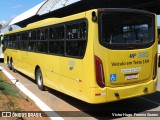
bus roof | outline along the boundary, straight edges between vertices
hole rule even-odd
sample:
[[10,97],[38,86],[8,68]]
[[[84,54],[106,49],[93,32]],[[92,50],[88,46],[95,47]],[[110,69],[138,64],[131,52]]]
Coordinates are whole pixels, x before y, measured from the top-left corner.
[[[88,11],[83,12],[76,14],[60,18],[49,18],[42,20],[32,23],[28,24],[26,27],[16,30],[11,31],[5,34],[10,34],[18,32],[21,32],[34,29],[43,27],[48,26],[55,24],[58,24],[63,22],[67,22],[71,20],[81,19],[86,17],[86,13]],[[99,8],[97,9],[87,10],[90,11],[94,11],[99,9],[103,9],[109,11],[119,11],[119,9],[123,10],[121,11],[137,12],[142,13],[153,14],[151,13],[146,11],[133,9],[127,8]]]
[[24,31],[33,29],[42,27],[49,26],[53,24],[57,24],[62,22],[66,22],[72,20],[80,19],[85,17],[85,12],[83,12],[78,14],[67,16],[68,17],[56,18],[49,18],[42,20],[40,20],[40,21],[28,24],[26,27],[18,29],[19,30],[15,30],[7,32],[6,34],[10,34],[18,32],[23,32]]
[[41,26],[45,25],[45,24],[50,22],[51,21],[55,21],[61,19],[59,18],[50,18],[42,20],[41,20],[27,25],[27,28],[37,28],[37,25]]

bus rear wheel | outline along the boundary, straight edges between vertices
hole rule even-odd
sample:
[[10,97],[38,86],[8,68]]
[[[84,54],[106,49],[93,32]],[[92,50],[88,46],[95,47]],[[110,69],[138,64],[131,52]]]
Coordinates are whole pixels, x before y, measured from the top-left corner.
[[12,71],[15,72],[17,71],[15,70],[13,61],[12,60],[11,67]]
[[10,70],[10,61],[8,59],[7,64],[7,65]]
[[43,84],[43,78],[41,70],[38,68],[36,72],[36,81],[39,89],[43,91],[45,90],[45,86]]
[[12,62],[11,58],[8,62],[8,67],[11,71],[12,69]]

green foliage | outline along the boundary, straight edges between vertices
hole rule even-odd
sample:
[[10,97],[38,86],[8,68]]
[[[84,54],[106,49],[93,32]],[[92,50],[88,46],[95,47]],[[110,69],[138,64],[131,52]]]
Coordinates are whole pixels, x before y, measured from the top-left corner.
[[7,83],[2,77],[1,75],[0,77],[0,94],[10,95],[14,95],[18,93],[17,88],[16,90],[14,84]]

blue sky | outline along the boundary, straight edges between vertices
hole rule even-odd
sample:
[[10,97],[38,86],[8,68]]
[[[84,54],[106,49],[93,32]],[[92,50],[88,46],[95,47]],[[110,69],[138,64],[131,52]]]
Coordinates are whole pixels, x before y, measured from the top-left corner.
[[45,0],[0,0],[0,6],[1,4],[0,9],[0,24],[4,24],[3,23],[11,21],[14,17],[24,12],[40,3],[44,1]]
[[[3,23],[8,22],[10,21],[15,17],[20,14],[21,14],[31,8],[40,3],[44,1],[45,0],[0,0],[0,6],[1,4],[0,11],[0,24],[5,24]],[[158,26],[160,26],[160,16],[158,16]]]

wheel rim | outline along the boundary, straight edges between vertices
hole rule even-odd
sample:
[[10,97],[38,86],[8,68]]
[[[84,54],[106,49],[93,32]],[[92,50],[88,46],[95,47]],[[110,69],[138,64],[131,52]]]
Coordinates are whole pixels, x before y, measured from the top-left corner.
[[7,64],[9,68],[9,60],[7,60]]
[[10,69],[11,71],[12,67],[12,64],[10,60],[8,63],[9,70]]
[[38,86],[41,87],[42,85],[42,80],[43,82],[42,77],[41,73],[38,73],[37,78]]
[[11,64],[13,65],[11,66],[13,71],[14,71],[14,63],[12,62]]

